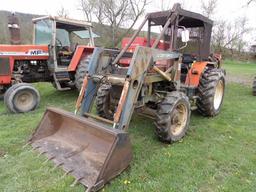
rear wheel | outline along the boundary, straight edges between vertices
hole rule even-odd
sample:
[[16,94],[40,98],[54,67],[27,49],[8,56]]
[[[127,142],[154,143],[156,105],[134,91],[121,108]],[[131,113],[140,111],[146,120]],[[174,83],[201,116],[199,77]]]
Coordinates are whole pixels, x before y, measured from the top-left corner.
[[224,96],[225,84],[225,79],[223,70],[214,68],[215,69],[209,69],[204,72],[200,80],[199,86],[198,89],[199,94],[199,98],[197,101],[197,105],[199,112],[205,116],[213,116],[217,115],[220,111]]
[[19,83],[21,84],[16,84],[9,88],[5,94],[4,99],[5,104],[6,106],[11,112],[16,113],[23,113],[31,111],[35,109],[39,106],[40,101],[40,97],[39,93],[32,85],[25,83]]
[[253,81],[253,88],[252,86],[253,91],[253,95],[256,96],[256,76]]
[[81,88],[83,83],[84,78],[88,69],[89,64],[91,57],[91,55],[88,55],[88,56],[81,59],[79,64],[76,70],[75,77],[75,87],[80,91]]
[[190,109],[190,103],[188,98],[184,93],[175,91],[170,93],[169,93],[161,103],[160,103],[158,108],[156,122],[155,121],[156,129],[156,133],[160,140],[164,141],[165,142],[174,142],[180,140],[185,135],[187,131],[189,126],[191,110]]
[[112,120],[113,120],[113,116],[115,108],[115,106],[112,102],[111,95],[111,88],[112,88],[111,84],[102,84],[99,88],[97,92],[96,101],[96,109],[99,116]]

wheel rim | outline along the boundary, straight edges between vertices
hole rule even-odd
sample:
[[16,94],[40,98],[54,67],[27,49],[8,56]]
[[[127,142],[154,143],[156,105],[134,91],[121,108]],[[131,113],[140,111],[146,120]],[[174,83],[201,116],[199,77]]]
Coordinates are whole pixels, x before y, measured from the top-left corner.
[[33,108],[34,102],[34,98],[33,94],[29,91],[28,90],[24,90],[20,92],[15,95],[14,102],[14,106],[18,109],[25,112],[31,110]]
[[188,110],[186,106],[183,104],[181,103],[177,105],[173,112],[174,113],[171,119],[171,123],[170,130],[172,134],[176,136],[180,134],[186,126],[188,117]]
[[214,102],[214,109],[217,110],[218,110],[221,104],[223,96],[224,90],[224,84],[222,80],[219,80],[217,84],[215,89]]

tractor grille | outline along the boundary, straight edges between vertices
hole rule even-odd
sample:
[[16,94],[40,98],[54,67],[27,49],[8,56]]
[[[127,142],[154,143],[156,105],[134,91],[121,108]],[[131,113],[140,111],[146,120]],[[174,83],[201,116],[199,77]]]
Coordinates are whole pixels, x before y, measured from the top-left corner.
[[0,76],[11,75],[10,69],[10,65],[9,58],[0,58]]

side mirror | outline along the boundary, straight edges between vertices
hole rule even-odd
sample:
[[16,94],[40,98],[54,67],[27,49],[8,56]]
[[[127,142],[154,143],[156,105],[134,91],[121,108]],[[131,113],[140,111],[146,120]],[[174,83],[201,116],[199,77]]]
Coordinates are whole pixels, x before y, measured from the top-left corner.
[[189,40],[189,30],[185,29],[181,31],[181,39],[183,43],[187,43]]

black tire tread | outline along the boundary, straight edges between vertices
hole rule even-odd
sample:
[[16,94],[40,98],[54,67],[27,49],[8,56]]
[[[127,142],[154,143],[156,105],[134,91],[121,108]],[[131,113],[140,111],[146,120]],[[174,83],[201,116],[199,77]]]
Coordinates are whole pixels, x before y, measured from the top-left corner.
[[225,88],[225,73],[223,69],[215,68],[211,68],[213,69],[206,69],[204,73],[202,75],[200,79],[198,90],[198,92],[199,100],[198,98],[196,105],[197,103],[198,111],[203,115],[213,117],[211,116],[216,116],[220,111],[221,105],[217,111],[216,111],[213,106],[213,98],[215,94],[215,87],[217,83],[220,79],[223,79],[224,85],[224,90]]
[[81,59],[79,65],[77,67],[75,75],[75,86],[80,92],[81,87],[83,83],[84,78],[88,69],[89,64],[91,57],[91,55],[88,55],[88,56]]
[[[159,105],[157,112],[155,123],[155,132],[159,139],[164,142],[174,142],[180,140],[186,133],[189,126],[190,116],[191,112],[190,107],[190,103],[188,98],[184,93],[176,91],[169,93],[168,94],[165,98]],[[187,102],[189,114],[188,115],[188,119],[187,124],[184,128],[181,134],[177,136],[173,136],[169,134],[169,126],[168,126],[171,120],[170,118],[171,118],[170,114],[177,103],[180,99],[182,99],[186,102]]]
[[[5,105],[10,112],[15,113],[21,113],[24,111],[19,111],[13,104],[13,99],[18,90],[22,88],[28,88],[34,91],[35,95],[36,95],[36,99],[34,107],[29,111],[31,111],[35,109],[39,106],[40,102],[40,95],[38,91],[32,85],[28,83],[17,83],[19,84],[15,84],[9,88],[6,92],[4,96],[4,101]],[[26,112],[28,112],[27,110]]]
[[96,106],[97,114],[102,117],[105,118],[112,120],[113,120],[113,113],[109,113],[110,108],[109,104],[110,106],[109,100],[111,88],[112,87],[111,84],[102,84],[99,88],[97,92],[96,101]]

